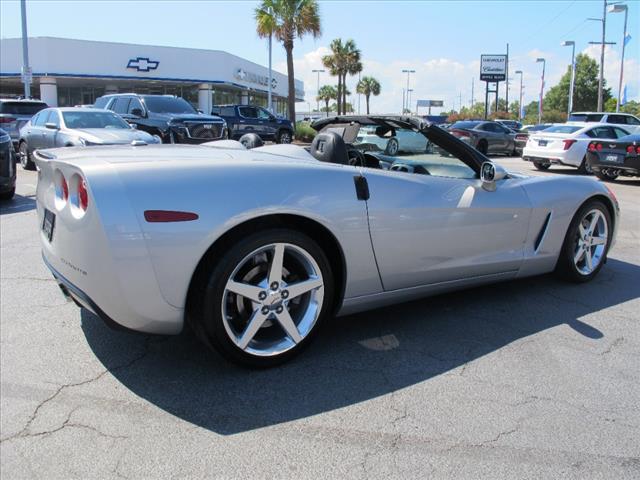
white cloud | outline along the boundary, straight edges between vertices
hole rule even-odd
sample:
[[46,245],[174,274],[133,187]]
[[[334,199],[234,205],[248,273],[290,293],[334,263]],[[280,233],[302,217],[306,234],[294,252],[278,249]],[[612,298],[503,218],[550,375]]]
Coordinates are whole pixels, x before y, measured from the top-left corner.
[[[617,99],[620,72],[621,54],[608,45],[605,48],[604,77],[606,81],[606,85],[611,88],[612,95]],[[631,58],[627,57],[624,62],[623,85],[627,84],[627,100],[637,99],[640,94],[638,87],[640,84],[640,64],[636,58]],[[596,60],[599,66],[600,62],[601,47],[598,45],[591,45],[581,52]]]

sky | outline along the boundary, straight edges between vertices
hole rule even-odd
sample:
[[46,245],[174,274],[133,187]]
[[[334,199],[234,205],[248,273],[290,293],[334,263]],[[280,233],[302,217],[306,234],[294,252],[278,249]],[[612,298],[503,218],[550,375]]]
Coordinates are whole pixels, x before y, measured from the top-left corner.
[[[371,99],[372,112],[399,112],[402,106],[402,92],[408,80],[402,69],[417,70],[411,75],[412,105],[416,99],[444,100],[446,110],[470,104],[473,81],[475,102],[484,99],[484,83],[479,81],[479,55],[505,53],[509,43],[511,84],[509,95],[510,103],[519,96],[520,79],[515,70],[523,70],[524,104],[537,99],[540,86],[541,64],[534,62],[539,56],[546,59],[546,89],[557,83],[571,62],[571,48],[560,45],[563,40],[576,41],[576,53],[587,53],[599,62],[600,47],[588,43],[601,40],[601,22],[586,20],[603,15],[603,0],[472,1],[323,0],[319,2],[323,33],[319,38],[307,37],[296,41],[294,49],[295,76],[305,82],[306,99],[314,107],[318,78],[311,70],[322,68],[321,59],[333,38],[353,38],[362,53],[364,68],[362,75],[375,76],[382,85],[381,95]],[[267,42],[256,35],[254,16],[257,1],[171,0],[27,0],[28,36],[52,36],[92,40],[224,50],[263,65],[268,63]],[[625,51],[625,81],[628,100],[640,100],[640,1],[628,0],[629,16],[627,30],[632,38]],[[608,13],[606,24],[606,40],[617,43],[606,48],[604,75],[615,97],[619,78],[624,13]],[[0,38],[13,38],[21,36],[19,0],[0,0]],[[281,44],[273,44],[274,69],[286,73],[286,56]],[[320,84],[337,84],[337,79],[325,73],[320,76]],[[347,80],[348,88],[355,93],[356,77]],[[301,103],[297,109],[306,110],[309,104]],[[500,97],[504,97],[504,83],[500,84]],[[356,107],[358,96],[354,94],[351,100]]]

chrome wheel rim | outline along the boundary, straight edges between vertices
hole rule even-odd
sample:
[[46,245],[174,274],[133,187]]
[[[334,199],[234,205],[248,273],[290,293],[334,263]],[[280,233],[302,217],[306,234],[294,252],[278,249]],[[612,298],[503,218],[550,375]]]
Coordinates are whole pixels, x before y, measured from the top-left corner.
[[280,137],[280,143],[285,144],[290,144],[291,142],[291,136],[289,133],[285,132],[286,133],[282,133]]
[[573,261],[578,272],[583,275],[589,275],[599,266],[604,257],[608,240],[608,227],[606,218],[602,212],[596,208],[588,212],[579,223],[574,246],[574,252]]
[[307,337],[314,327],[321,312],[324,295],[324,285],[321,271],[316,261],[307,251],[296,245],[285,243],[274,243],[262,247],[248,254],[237,266],[227,280],[222,299],[221,312],[225,329],[229,337],[236,346],[247,353],[258,356],[272,356],[281,354],[293,348]]
[[397,141],[397,140],[392,139],[390,140],[389,140],[387,148],[388,154],[393,155],[397,153],[399,145]]
[[24,142],[20,144],[19,150],[20,162],[23,167],[26,167],[28,158],[28,152],[26,144]]

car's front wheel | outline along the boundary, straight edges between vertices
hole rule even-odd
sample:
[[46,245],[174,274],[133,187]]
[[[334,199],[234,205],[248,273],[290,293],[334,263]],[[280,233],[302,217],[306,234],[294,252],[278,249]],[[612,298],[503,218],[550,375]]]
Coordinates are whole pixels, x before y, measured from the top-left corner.
[[291,132],[287,130],[282,130],[278,135],[277,139],[277,143],[282,144],[288,144],[292,143],[293,138]]
[[20,162],[24,170],[35,170],[35,163],[31,159],[26,141],[22,141],[19,145],[19,154]]
[[398,153],[399,149],[399,144],[397,139],[395,138],[391,138],[387,143],[387,145],[385,151],[386,155],[394,156]]
[[591,200],[584,204],[575,215],[570,225],[557,263],[556,272],[566,279],[579,283],[588,281],[595,277],[605,262],[612,237],[613,226],[610,213],[606,206],[599,200]]
[[258,368],[270,367],[281,363],[296,355],[307,345],[318,330],[331,308],[334,288],[332,272],[325,254],[315,242],[304,234],[288,229],[275,229],[256,233],[243,239],[225,253],[208,274],[202,288],[200,298],[196,298],[196,318],[192,319],[196,332],[205,343],[212,346],[230,361]]

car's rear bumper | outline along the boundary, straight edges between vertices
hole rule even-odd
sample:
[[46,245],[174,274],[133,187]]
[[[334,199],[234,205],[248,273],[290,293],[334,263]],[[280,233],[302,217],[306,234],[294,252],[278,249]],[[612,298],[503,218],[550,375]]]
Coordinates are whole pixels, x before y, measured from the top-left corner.
[[610,171],[614,172],[618,175],[636,176],[640,176],[640,156],[626,156],[623,163],[613,162],[608,162],[602,159],[600,155],[595,155],[590,153],[587,157],[587,161],[592,170],[597,173],[603,171]]

